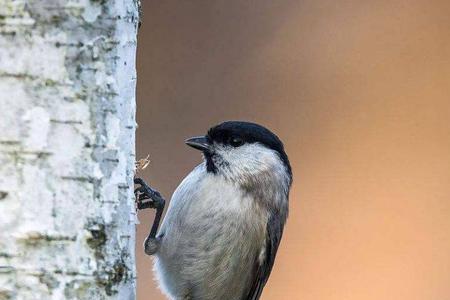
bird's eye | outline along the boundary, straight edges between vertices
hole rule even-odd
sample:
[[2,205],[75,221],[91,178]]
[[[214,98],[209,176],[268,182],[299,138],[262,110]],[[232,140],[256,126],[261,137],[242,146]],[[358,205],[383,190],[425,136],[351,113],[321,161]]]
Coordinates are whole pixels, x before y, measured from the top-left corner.
[[238,147],[242,145],[243,145],[244,141],[240,138],[236,137],[232,137],[230,140],[230,145],[234,147]]

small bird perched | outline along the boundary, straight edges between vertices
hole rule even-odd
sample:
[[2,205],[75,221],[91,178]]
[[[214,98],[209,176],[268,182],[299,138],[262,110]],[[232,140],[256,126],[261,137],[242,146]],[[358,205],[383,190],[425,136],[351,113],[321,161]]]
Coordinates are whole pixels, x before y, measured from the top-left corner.
[[150,233],[144,244],[146,254],[155,256],[155,271],[162,290],[170,299],[185,300],[259,300],[272,268],[288,214],[288,200],[292,177],[291,167],[282,143],[278,137],[267,129],[254,123],[235,121],[229,121],[210,128],[206,136],[187,139],[186,144],[203,152],[204,162],[197,166],[181,183],[173,194],[168,210],[159,231],[157,232],[165,202],[159,193],[151,188],[140,178],[135,178],[135,183],[141,186],[135,190],[138,209],[156,208],[156,217]]

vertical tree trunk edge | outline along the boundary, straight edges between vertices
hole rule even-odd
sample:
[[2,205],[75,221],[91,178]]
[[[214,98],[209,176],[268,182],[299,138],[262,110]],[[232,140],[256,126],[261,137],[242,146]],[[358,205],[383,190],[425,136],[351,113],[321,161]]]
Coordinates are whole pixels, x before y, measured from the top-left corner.
[[64,1],[60,0],[28,1],[0,0],[0,252],[0,299],[136,299],[135,240],[136,213],[134,205],[133,184],[135,153],[135,98],[136,76],[135,61],[140,2],[136,0],[86,0]]

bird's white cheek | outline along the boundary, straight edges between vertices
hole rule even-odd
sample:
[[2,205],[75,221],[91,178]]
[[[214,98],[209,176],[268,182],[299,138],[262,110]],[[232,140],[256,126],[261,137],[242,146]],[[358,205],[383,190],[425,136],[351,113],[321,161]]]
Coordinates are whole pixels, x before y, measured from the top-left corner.
[[221,160],[227,164],[231,168],[237,170],[245,170],[246,172],[259,171],[263,171],[272,168],[276,164],[280,162],[277,155],[274,151],[263,146],[258,144],[248,144],[237,148],[229,147],[217,147],[217,153]]

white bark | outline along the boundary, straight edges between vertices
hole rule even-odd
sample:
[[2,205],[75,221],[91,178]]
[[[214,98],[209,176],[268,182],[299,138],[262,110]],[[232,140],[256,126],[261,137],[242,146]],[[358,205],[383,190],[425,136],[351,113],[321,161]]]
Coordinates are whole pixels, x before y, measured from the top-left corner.
[[132,183],[134,162],[135,112],[135,56],[138,15],[137,0],[0,0],[0,299],[135,299],[134,237],[135,217]]

